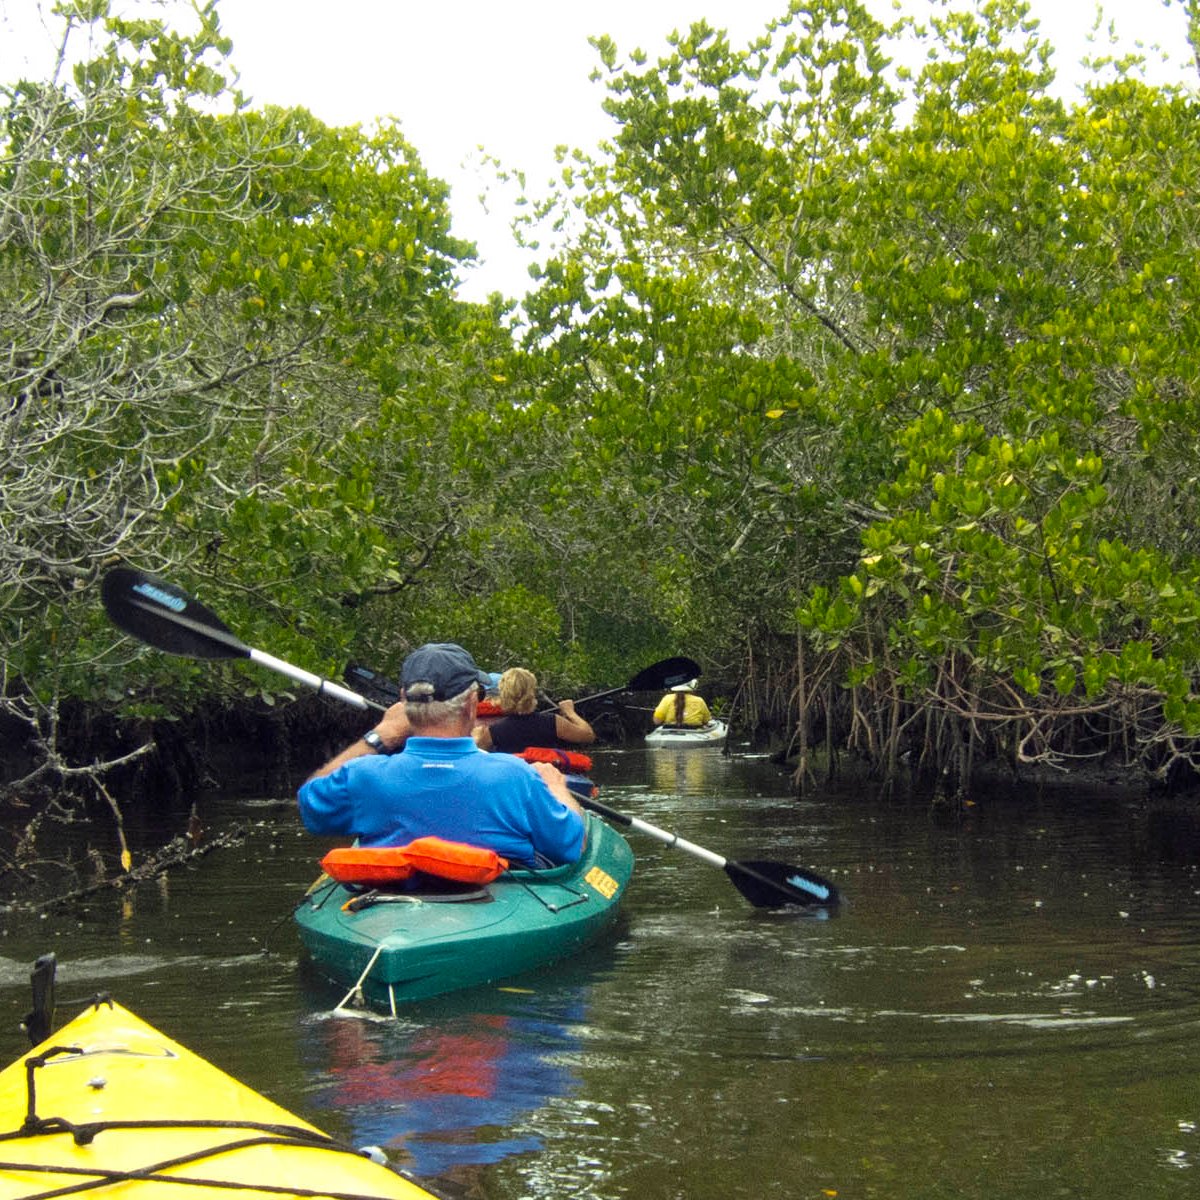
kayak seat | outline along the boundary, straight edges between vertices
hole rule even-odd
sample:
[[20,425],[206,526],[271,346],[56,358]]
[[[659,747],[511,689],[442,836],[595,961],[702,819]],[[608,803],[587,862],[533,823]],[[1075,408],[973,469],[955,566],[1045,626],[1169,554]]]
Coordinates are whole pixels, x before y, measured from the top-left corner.
[[433,876],[414,875],[403,888],[360,888],[354,885],[345,885],[349,891],[358,893],[341,907],[344,911],[355,912],[378,904],[399,903],[469,903],[490,902],[494,899],[488,887],[464,884]]

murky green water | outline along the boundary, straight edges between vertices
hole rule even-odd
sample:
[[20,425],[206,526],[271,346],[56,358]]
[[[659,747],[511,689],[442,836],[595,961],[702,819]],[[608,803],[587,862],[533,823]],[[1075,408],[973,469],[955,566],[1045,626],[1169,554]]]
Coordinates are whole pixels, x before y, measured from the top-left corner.
[[69,914],[0,917],[0,1048],[7,1063],[25,1049],[15,1025],[28,1006],[28,967],[39,952],[58,952],[60,999],[105,988],[145,1018],[316,1124],[355,1142],[380,1144],[426,1183],[452,1197],[553,1198],[914,1197],[1007,1200],[1133,1195],[1143,1199],[1196,1195],[1200,1170],[1200,818],[1081,795],[984,797],[959,821],[933,818],[922,803],[843,792],[796,803],[770,763],[708,751],[600,752],[595,771],[607,803],[731,857],[771,857],[799,863],[835,878],[852,903],[834,920],[750,909],[720,870],[630,834],[639,862],[617,934],[590,958],[505,985],[418,1006],[393,1022],[326,1016],[339,997],[304,971],[289,915],[326,845],[303,833],[289,800],[213,798],[205,817],[215,829],[240,820],[250,828],[243,847],[218,851],[124,904],[108,896]]

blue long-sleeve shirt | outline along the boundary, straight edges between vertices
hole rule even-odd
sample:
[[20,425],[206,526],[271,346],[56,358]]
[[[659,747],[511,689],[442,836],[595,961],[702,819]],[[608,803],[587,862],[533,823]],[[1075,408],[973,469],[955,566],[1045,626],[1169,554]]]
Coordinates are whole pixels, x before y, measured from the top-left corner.
[[399,754],[356,757],[329,774],[305,782],[298,793],[301,816],[308,831],[318,834],[347,834],[370,846],[401,845],[428,834],[490,848],[517,866],[575,862],[583,851],[584,827],[582,817],[555,798],[534,768],[519,758],[480,751],[471,738],[410,737]]

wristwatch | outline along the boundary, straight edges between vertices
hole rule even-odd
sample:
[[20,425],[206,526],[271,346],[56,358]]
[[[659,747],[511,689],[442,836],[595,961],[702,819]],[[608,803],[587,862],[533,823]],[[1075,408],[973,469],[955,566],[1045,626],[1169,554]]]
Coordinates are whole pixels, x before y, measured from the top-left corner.
[[386,747],[384,742],[380,735],[374,730],[370,730],[362,736],[362,740],[376,753],[387,753]]

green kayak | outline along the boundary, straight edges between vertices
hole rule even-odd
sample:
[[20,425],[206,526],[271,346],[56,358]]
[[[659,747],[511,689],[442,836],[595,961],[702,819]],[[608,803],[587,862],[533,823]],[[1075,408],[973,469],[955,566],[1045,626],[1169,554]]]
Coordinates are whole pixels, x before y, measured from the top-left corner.
[[599,818],[588,814],[585,852],[578,863],[547,870],[510,870],[482,888],[431,880],[429,889],[416,892],[382,888],[347,887],[322,876],[294,912],[302,942],[319,971],[349,991],[339,1006],[352,1002],[394,1012],[399,1005],[519,974],[573,955],[597,938],[614,920],[634,863],[633,853],[623,837]]

